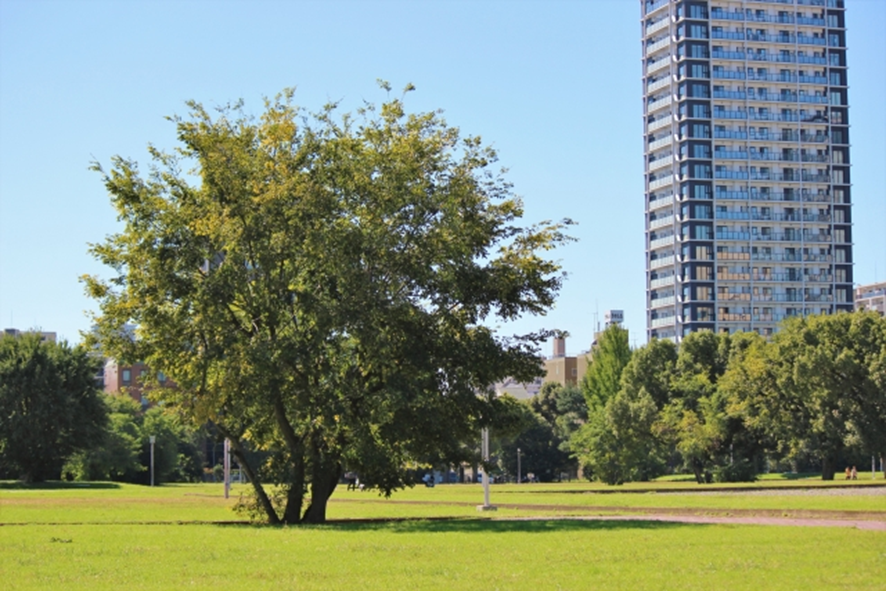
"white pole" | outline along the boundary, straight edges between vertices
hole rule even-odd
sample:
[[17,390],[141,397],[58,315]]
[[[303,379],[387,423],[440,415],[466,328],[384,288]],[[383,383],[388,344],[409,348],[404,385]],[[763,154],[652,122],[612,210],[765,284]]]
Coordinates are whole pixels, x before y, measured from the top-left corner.
[[154,449],[156,437],[152,435],[153,436],[149,436],[150,448],[150,486],[154,487],[155,483],[155,479],[154,456]]
[[226,499],[228,499],[230,490],[231,478],[230,445],[230,441],[226,438],[224,441],[224,454],[223,458],[224,476],[224,495]]
[[484,428],[482,432],[482,452],[484,464],[483,471],[484,497],[484,507],[490,507],[490,478],[488,472],[487,465],[489,461],[489,432],[488,428]]
[[872,455],[872,479],[876,479],[876,466],[875,457],[876,456]]
[[519,484],[522,482],[521,477],[521,450],[519,447],[517,450],[517,483]]
[[490,504],[490,476],[487,470],[490,456],[489,436],[489,432],[488,428],[483,428],[481,432],[481,454],[484,465],[482,473],[484,494],[484,504],[476,506],[478,511],[493,511],[498,509]]

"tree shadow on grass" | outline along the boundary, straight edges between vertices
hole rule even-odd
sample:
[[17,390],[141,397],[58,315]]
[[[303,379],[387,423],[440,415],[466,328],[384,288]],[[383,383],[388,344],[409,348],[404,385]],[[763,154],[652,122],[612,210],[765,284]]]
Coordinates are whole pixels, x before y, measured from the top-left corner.
[[117,489],[121,488],[120,484],[113,482],[79,482],[57,481],[51,481],[36,483],[27,483],[19,481],[0,481],[0,490],[68,490],[101,489]]
[[[560,532],[610,531],[631,529],[649,531],[682,528],[709,528],[711,524],[669,522],[638,519],[622,520],[568,519],[506,520],[449,518],[435,519],[408,519],[358,521],[331,521],[322,525],[308,525],[290,526],[296,529],[317,529],[357,533],[379,531],[408,534],[423,533],[453,533],[476,534],[505,533],[540,534]],[[249,524],[228,522],[224,524],[218,523],[218,527],[282,527],[264,525],[253,523]]]
[[654,530],[671,529],[690,526],[696,527],[700,524],[691,524],[654,521],[638,519],[632,520],[556,519],[528,520],[455,519],[430,521],[425,520],[405,521],[383,524],[337,524],[336,528],[358,531],[380,529],[397,533],[509,533],[540,534],[558,532],[633,530]]

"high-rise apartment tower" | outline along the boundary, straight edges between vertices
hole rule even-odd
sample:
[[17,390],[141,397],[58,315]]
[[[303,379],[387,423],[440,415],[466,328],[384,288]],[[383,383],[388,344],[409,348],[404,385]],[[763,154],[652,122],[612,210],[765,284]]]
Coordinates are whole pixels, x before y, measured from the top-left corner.
[[756,331],[769,336],[786,316],[853,310],[850,169],[844,0],[641,0],[642,19],[646,202],[647,336],[677,340],[694,330]]

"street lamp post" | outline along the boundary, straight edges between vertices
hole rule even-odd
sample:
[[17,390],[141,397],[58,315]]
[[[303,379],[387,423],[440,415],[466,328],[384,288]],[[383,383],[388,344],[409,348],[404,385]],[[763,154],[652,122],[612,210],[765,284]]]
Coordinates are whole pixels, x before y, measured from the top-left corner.
[[229,498],[231,479],[231,471],[230,448],[230,440],[226,438],[224,441],[223,470],[224,468],[224,495],[226,499]]
[[521,449],[517,447],[517,482],[518,484],[522,482],[521,475]]
[[156,437],[152,435],[153,436],[149,436],[150,448],[150,486],[154,487],[155,483],[154,456],[154,451],[155,447]]

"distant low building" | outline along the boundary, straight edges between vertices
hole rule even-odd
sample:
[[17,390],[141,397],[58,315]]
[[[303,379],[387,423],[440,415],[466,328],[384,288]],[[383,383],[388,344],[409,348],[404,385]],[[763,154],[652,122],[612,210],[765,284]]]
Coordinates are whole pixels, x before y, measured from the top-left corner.
[[526,400],[531,398],[539,392],[545,380],[540,378],[528,383],[519,382],[512,378],[507,378],[504,380],[494,384],[494,390],[497,396],[507,394],[519,400]]
[[569,385],[573,386],[577,385],[583,376],[587,366],[586,355],[574,356],[570,356],[566,355],[566,351],[565,338],[558,337],[553,340],[553,356],[543,360],[545,372],[544,382],[553,382],[565,386]]
[[21,331],[14,328],[7,328],[3,330],[4,334],[18,338],[23,335],[30,334],[40,334],[42,342],[57,342],[57,334],[54,332],[47,332],[32,330]]
[[886,316],[886,282],[882,282],[860,286],[855,290],[855,310],[870,310],[878,312],[882,316]]

